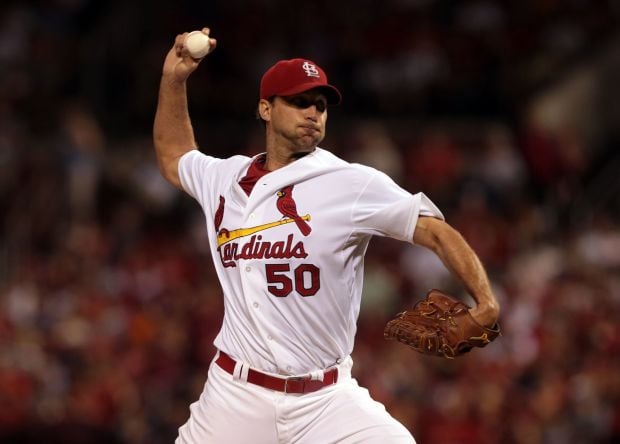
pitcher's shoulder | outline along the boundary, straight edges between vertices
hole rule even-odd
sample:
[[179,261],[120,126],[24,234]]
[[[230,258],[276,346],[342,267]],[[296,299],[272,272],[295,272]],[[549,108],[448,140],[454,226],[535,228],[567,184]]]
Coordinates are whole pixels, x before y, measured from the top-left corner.
[[374,174],[380,171],[372,167],[361,164],[348,161],[340,157],[329,150],[317,147],[316,158],[319,162],[332,167],[354,172],[356,171],[363,174]]

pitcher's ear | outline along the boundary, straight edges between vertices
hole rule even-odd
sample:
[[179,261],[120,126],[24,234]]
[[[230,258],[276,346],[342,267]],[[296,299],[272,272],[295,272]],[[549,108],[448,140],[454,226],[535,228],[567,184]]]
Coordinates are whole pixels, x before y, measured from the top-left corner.
[[265,100],[267,99],[261,99],[258,104],[258,110],[257,108],[258,117],[265,122],[270,121],[271,117],[271,110],[273,106],[273,101]]

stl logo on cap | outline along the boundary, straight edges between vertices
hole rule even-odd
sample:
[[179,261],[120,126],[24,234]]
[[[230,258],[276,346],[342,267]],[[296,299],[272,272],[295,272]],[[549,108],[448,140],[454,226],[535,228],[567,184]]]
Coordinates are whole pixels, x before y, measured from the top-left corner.
[[315,65],[307,61],[305,61],[302,66],[308,77],[314,77],[319,78],[320,74],[318,70]]

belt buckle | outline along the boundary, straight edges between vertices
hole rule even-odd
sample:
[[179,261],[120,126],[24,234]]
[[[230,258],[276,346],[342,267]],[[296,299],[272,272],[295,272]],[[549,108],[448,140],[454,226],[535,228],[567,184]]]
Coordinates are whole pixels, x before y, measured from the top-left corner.
[[[284,382],[284,393],[289,393],[288,389],[288,385],[289,381],[300,382],[298,381],[303,381],[307,378],[299,376],[298,376],[294,376],[290,377],[287,377]],[[303,393],[303,389],[302,387],[302,391]]]

